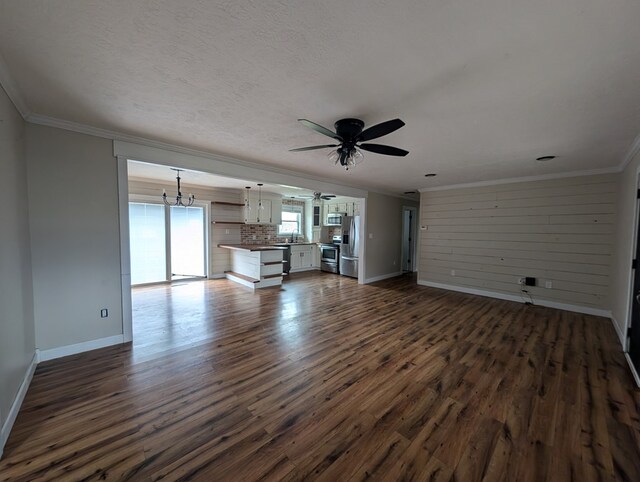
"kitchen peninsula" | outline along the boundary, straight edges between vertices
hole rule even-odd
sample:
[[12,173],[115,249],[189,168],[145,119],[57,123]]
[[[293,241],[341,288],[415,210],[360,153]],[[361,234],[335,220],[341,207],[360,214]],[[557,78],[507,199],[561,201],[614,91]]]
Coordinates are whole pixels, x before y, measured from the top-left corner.
[[230,244],[219,244],[218,247],[231,250],[231,262],[232,270],[225,272],[227,278],[250,288],[255,289],[281,285],[283,277],[283,251],[287,249],[285,246],[264,245]]

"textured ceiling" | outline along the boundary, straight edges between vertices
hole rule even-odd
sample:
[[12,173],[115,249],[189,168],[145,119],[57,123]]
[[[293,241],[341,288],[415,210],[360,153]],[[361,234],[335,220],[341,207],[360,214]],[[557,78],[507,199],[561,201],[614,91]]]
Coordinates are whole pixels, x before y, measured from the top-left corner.
[[[636,0],[472,0],[250,1],[116,1],[110,0],[0,1],[0,53],[30,112],[273,165],[346,183],[396,191],[458,183],[619,166],[640,130],[640,2]],[[325,152],[288,153],[289,148],[323,143],[328,139],[296,123],[301,116],[329,127],[340,117],[360,117],[369,125],[399,116],[407,126],[379,141],[410,150],[406,159],[366,153],[365,163],[348,173],[328,163]],[[543,164],[533,160],[548,153],[559,156],[556,161]],[[436,178],[423,178],[426,172],[438,172]]]

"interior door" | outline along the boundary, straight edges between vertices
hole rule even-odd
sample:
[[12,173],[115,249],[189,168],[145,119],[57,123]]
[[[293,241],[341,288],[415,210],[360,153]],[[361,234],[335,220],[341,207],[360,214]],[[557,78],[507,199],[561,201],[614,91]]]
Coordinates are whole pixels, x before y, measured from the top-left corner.
[[640,373],[640,270],[638,264],[640,257],[640,218],[637,224],[638,233],[636,239],[636,250],[634,262],[633,287],[632,296],[632,309],[631,326],[629,330],[629,356],[635,368],[636,373]]

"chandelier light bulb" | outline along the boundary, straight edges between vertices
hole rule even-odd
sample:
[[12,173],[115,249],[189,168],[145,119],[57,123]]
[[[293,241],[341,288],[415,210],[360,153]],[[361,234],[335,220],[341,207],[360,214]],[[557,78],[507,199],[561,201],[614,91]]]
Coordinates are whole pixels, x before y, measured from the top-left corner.
[[337,164],[340,158],[340,154],[339,149],[332,149],[328,154],[328,158],[332,163]]

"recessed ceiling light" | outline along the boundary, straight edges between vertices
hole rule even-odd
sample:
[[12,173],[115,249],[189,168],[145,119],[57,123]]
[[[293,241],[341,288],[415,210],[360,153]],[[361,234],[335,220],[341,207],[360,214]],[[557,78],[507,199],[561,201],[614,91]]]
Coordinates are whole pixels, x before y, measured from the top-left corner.
[[434,173],[429,173],[424,175],[426,176],[424,177],[434,177],[437,175]]
[[548,161],[552,160],[556,158],[557,157],[553,155],[550,155],[546,156],[538,157],[536,160],[541,162]]

